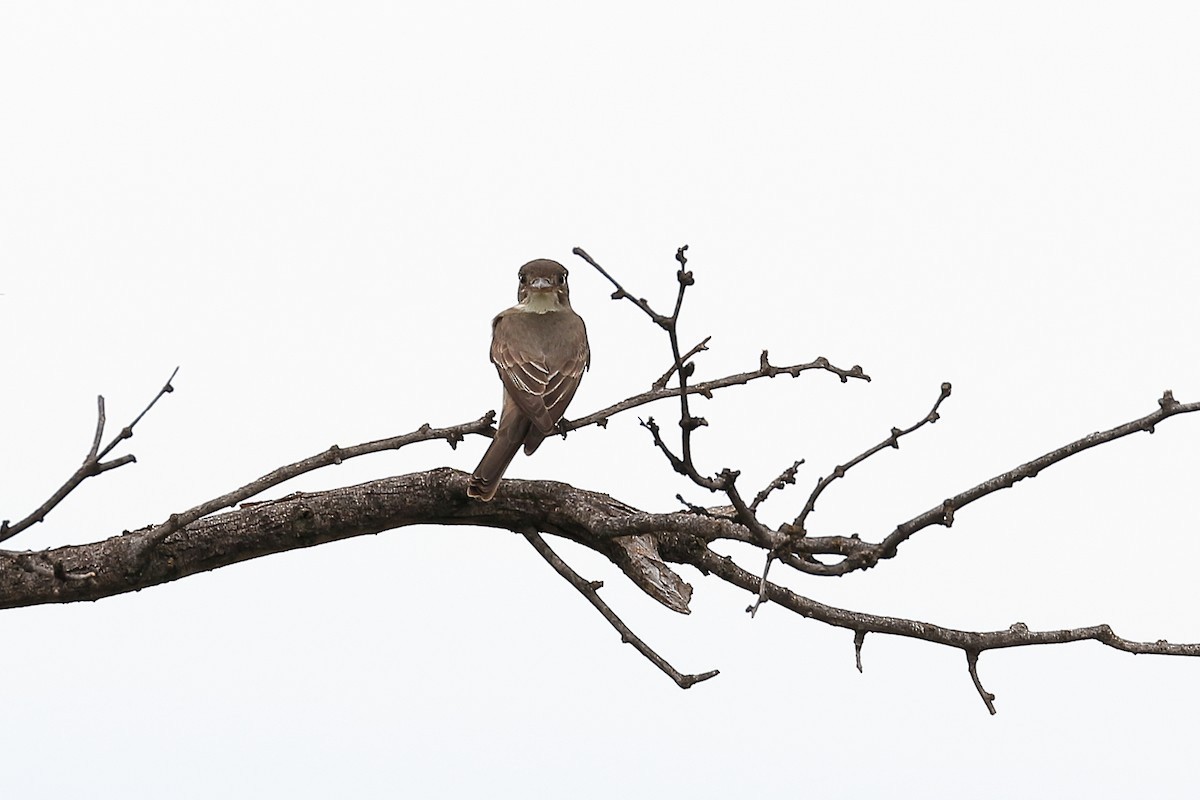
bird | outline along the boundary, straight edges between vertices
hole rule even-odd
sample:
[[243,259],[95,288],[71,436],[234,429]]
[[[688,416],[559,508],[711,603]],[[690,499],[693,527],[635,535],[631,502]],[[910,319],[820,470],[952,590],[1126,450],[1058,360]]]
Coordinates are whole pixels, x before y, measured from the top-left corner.
[[503,403],[495,437],[468,481],[467,495],[482,501],[490,501],[495,495],[504,472],[522,445],[527,456],[533,454],[545,438],[555,432],[580,383],[583,373],[590,365],[590,350],[584,321],[572,308],[569,300],[568,271],[561,263],[547,259],[536,259],[523,265],[518,272],[518,303],[496,315],[492,322],[491,359],[503,384]]

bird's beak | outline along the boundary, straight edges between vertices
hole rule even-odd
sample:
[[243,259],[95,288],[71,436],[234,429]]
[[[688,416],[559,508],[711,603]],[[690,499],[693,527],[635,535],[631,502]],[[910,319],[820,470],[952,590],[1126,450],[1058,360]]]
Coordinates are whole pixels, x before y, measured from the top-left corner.
[[533,279],[529,285],[533,290],[541,290],[550,288],[553,285],[549,279],[543,277],[539,277]]

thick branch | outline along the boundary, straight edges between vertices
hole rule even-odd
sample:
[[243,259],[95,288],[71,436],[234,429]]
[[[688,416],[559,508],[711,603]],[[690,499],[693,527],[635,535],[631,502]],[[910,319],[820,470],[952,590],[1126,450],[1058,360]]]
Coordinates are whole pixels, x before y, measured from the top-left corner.
[[327,466],[340,464],[348,459],[382,451],[398,449],[417,442],[439,439],[446,440],[454,450],[466,435],[489,432],[494,419],[494,412],[489,412],[473,422],[441,428],[432,428],[427,422],[414,432],[343,448],[335,445],[316,455],[274,470],[239,488],[200,504],[184,512],[171,515],[166,522],[152,528],[145,536],[142,543],[142,559],[146,558],[149,551],[175,532],[204,517],[247,500],[273,487],[306,473]]
[[[291,495],[277,500],[257,503],[190,523],[163,540],[143,561],[144,543],[153,529],[131,532],[99,542],[35,552],[0,552],[0,608],[91,600],[137,590],[261,556],[416,524],[445,525],[469,524],[512,531],[548,533],[576,541],[619,562],[612,536],[654,532],[665,562],[688,564],[752,593],[759,592],[762,579],[707,548],[705,538],[721,538],[739,526],[729,520],[687,513],[648,514],[601,494],[555,482],[509,480],[491,503],[480,503],[465,497],[468,474],[444,468],[322,492]],[[867,614],[825,605],[767,581],[764,589],[770,601],[803,616],[855,632],[859,644],[867,632],[909,637],[977,653],[992,649],[1093,640],[1128,653],[1200,656],[1200,644],[1131,641],[1119,637],[1106,625],[1051,631],[1031,631],[1019,622],[1004,631],[980,632],[963,631],[908,619]]]
[[[0,551],[0,608],[92,600],[134,591],[265,555],[417,524],[444,525],[468,524],[522,532],[531,529],[572,539],[602,554],[624,569],[633,560],[637,569],[659,557],[657,551],[633,554],[613,537],[619,527],[626,538],[657,532],[661,543],[698,529],[691,514],[656,515],[643,513],[604,494],[585,491],[558,482],[507,480],[492,503],[475,502],[465,495],[467,475],[447,467],[322,492],[296,493],[274,500],[244,504],[237,510],[190,521],[159,541],[153,526],[92,543],[34,552]],[[691,589],[667,588],[686,595]]]

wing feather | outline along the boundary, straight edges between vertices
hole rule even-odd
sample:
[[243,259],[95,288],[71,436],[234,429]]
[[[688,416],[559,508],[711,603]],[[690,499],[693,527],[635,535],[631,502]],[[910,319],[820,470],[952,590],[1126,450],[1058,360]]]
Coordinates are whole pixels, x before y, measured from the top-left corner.
[[506,388],[516,405],[532,422],[537,431],[544,435],[552,434],[575,393],[590,359],[582,320],[571,311],[555,312],[552,319],[549,314],[536,314],[511,311],[502,313],[495,318],[491,357]]

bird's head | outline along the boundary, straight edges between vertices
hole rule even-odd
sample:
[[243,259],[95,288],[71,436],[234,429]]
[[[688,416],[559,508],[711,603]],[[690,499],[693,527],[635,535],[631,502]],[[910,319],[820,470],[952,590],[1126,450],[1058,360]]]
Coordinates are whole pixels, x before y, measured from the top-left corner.
[[521,304],[540,312],[554,310],[560,307],[569,307],[569,293],[567,281],[568,270],[558,262],[547,259],[538,259],[527,263],[519,269],[519,278],[518,299]]

